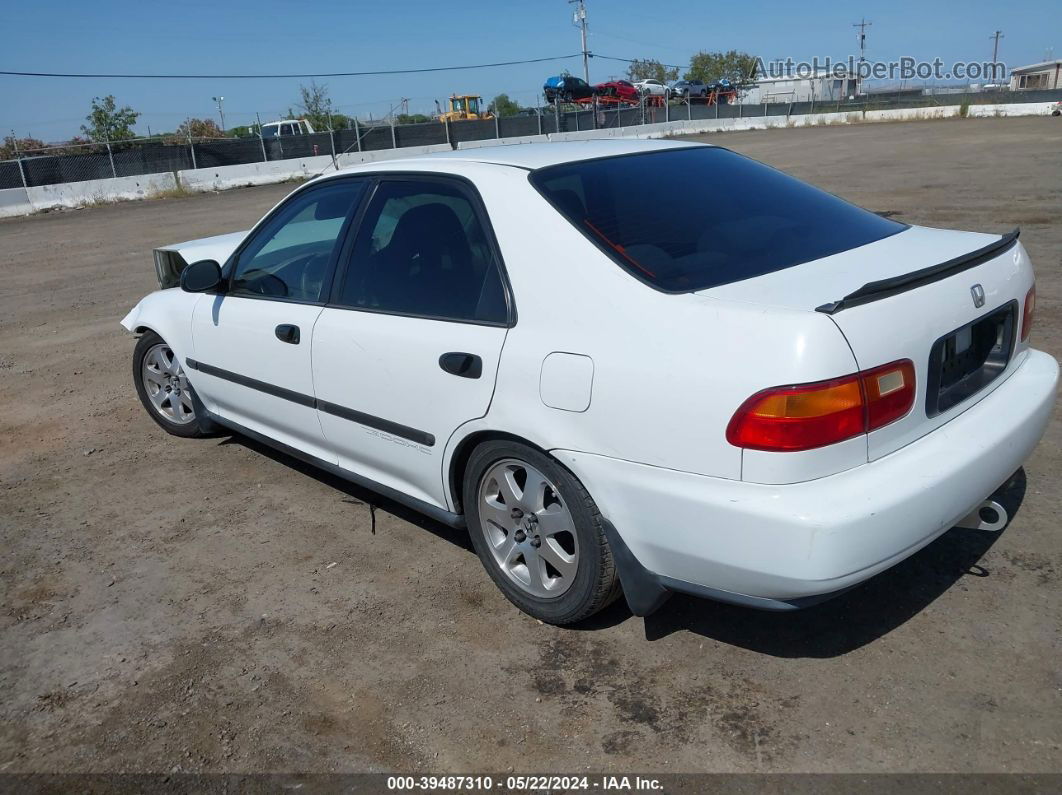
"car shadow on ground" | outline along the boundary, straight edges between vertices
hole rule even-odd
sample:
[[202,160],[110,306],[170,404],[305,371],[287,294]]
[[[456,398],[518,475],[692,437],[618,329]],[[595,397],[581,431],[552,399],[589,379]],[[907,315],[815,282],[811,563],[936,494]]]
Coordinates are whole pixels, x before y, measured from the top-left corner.
[[[651,641],[684,631],[776,657],[830,658],[847,654],[887,634],[929,606],[939,596],[965,578],[991,577],[993,571],[978,563],[1003,533],[953,528],[932,543],[899,564],[834,599],[801,611],[767,612],[676,595],[655,614],[645,619],[646,638]],[[1006,508],[1011,521],[1021,506],[1026,488],[1026,473],[1020,468],[994,497]]]
[[[772,656],[788,658],[826,658],[844,655],[882,637],[912,618],[964,577],[990,577],[993,573],[978,562],[1006,530],[990,532],[953,528],[913,556],[836,598],[804,610],[784,612],[762,611],[676,594],[655,613],[644,619],[645,638],[653,642],[677,632],[686,632]],[[396,502],[240,434],[222,437],[219,445],[238,444],[285,465],[347,495],[346,502],[370,512],[381,509],[475,555],[467,531],[452,529]],[[599,631],[634,619],[622,597],[606,609],[570,629],[574,631]],[[1025,470],[1020,468],[995,495],[1013,520],[1024,499],[1026,484]]]
[[262,443],[240,434],[223,435],[218,443],[222,446],[237,444],[287,466],[348,496],[343,501],[353,506],[363,506],[366,513],[366,518],[375,533],[376,511],[384,511],[414,525],[471,553],[475,553],[466,531],[451,528],[401,504]]

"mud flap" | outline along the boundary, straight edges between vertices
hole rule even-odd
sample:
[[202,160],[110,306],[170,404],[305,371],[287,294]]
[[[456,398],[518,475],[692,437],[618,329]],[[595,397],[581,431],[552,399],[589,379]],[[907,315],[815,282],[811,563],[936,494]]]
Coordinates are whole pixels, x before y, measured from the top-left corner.
[[613,525],[607,519],[602,519],[607,539],[611,549],[623,592],[631,612],[636,616],[643,617],[652,614],[668,600],[672,592],[661,583],[660,579],[641,564],[629,549]]

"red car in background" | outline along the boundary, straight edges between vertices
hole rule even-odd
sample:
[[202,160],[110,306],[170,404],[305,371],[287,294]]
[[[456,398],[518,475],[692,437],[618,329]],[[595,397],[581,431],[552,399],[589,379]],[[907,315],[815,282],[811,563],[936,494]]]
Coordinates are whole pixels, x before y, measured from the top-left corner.
[[640,93],[636,87],[630,82],[623,80],[614,80],[598,84],[594,86],[595,94],[599,97],[609,98],[618,101],[636,104],[640,101]]

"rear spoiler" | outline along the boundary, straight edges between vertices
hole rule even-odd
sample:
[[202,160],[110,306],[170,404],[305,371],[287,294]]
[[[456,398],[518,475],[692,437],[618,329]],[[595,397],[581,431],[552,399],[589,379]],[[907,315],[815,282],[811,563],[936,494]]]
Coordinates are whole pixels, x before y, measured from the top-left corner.
[[855,291],[839,300],[818,306],[816,311],[831,315],[849,308],[883,299],[934,282],[944,279],[963,271],[980,265],[1016,245],[1021,229],[1017,227],[1012,232],[1003,235],[1000,239],[981,248],[939,264],[911,272],[907,274],[867,283]]

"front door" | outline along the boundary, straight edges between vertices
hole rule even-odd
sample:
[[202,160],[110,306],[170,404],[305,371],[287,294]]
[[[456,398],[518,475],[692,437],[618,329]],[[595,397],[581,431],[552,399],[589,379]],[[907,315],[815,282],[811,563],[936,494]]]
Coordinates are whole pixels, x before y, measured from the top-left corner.
[[299,191],[282,204],[252,232],[227,266],[227,288],[223,293],[202,295],[193,312],[192,329],[194,356],[189,375],[206,406],[223,418],[332,463],[336,457],[324,440],[316,412],[310,353],[312,334],[332,279],[339,244],[365,186],[365,180],[337,179]]
[[436,506],[447,508],[442,460],[448,439],[461,424],[486,414],[493,393],[499,358],[510,320],[510,302],[495,242],[478,196],[466,183],[444,177],[385,177],[376,188],[337,277],[333,297],[313,329],[313,367],[320,422],[343,467]]

